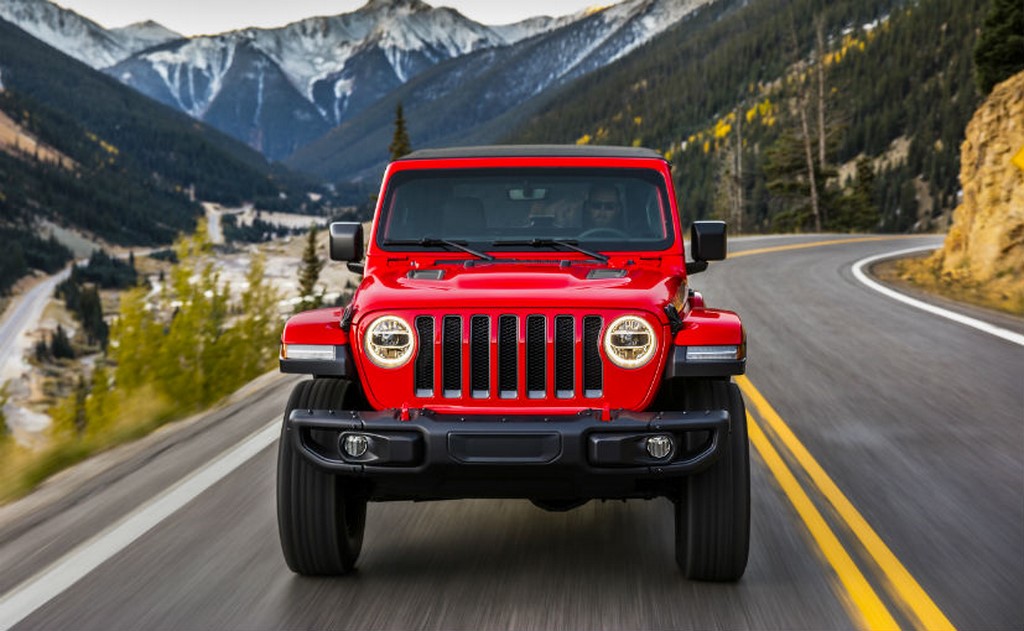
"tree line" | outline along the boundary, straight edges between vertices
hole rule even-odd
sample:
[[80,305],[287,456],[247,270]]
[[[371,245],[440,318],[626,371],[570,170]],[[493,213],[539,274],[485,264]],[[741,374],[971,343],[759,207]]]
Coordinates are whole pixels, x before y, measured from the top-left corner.
[[[924,229],[955,205],[963,130],[980,99],[974,82],[973,49],[989,3],[985,0],[834,0],[766,0],[750,3],[721,0],[702,9],[654,41],[595,76],[588,76],[568,87],[548,106],[509,139],[516,142],[579,142],[651,146],[671,159],[685,221],[709,217],[730,217],[747,231],[810,229],[902,231]],[[839,166],[852,165],[841,176]]]
[[58,402],[51,411],[56,442],[85,438],[98,444],[108,444],[122,434],[145,430],[163,421],[203,409],[270,368],[276,363],[276,354],[268,350],[276,347],[280,330],[277,293],[266,280],[263,255],[254,255],[246,276],[247,287],[236,301],[232,301],[211,257],[205,226],[201,221],[195,235],[178,239],[175,249],[179,263],[172,268],[154,309],[147,305],[148,288],[137,286],[122,293],[118,314],[111,326],[105,359],[98,361],[89,379],[81,378],[71,394]]

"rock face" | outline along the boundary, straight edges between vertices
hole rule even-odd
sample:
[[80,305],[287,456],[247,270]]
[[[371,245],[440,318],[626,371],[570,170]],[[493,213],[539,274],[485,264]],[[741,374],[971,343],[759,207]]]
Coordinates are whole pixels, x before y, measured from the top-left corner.
[[933,262],[947,280],[984,285],[1003,299],[1011,302],[1024,301],[1024,152],[1024,71],[999,84],[978,109],[966,129],[966,137],[961,149],[961,171],[960,178],[964,199],[954,212],[953,223],[942,248],[933,256]]

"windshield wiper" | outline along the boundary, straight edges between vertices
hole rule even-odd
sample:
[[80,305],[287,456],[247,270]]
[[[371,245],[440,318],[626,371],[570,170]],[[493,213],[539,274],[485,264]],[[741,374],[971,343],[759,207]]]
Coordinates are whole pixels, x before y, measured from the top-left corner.
[[474,249],[467,246],[465,241],[455,241],[428,237],[417,240],[385,240],[382,245],[396,245],[400,246],[405,245],[416,245],[424,247],[437,247],[442,246],[457,249],[477,257],[486,261],[494,261],[494,257],[486,253]]
[[609,260],[609,256],[579,246],[577,240],[563,239],[539,238],[530,240],[502,240],[493,242],[492,246],[531,246],[536,248],[543,247],[556,247],[560,246],[586,255],[605,263]]

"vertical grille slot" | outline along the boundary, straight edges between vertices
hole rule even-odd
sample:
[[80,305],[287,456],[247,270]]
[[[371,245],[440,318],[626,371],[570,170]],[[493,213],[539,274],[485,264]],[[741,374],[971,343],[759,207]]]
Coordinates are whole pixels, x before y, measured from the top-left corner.
[[489,396],[490,382],[490,321],[487,316],[478,315],[471,317],[471,384],[472,398],[485,398]]
[[517,364],[518,349],[517,336],[517,317],[510,315],[504,315],[499,317],[498,364],[498,387],[501,398],[515,398],[517,394],[518,383]]
[[572,398],[574,394],[575,334],[574,317],[566,315],[560,315],[555,318],[555,328],[554,349],[555,361],[554,374],[556,397],[561,398]]
[[434,321],[432,317],[420,316],[415,320],[419,342],[418,353],[415,362],[415,393],[417,397],[433,397],[434,359]]
[[545,342],[546,324],[545,317],[541,315],[531,315],[527,317],[526,358],[526,383],[528,398],[544,398],[546,390],[546,346]]
[[600,355],[600,334],[603,322],[599,316],[586,316],[583,321],[584,334],[583,339],[583,382],[584,396],[590,398],[597,398],[602,396],[603,381],[602,366]]
[[443,350],[442,385],[444,396],[450,398],[457,398],[461,396],[461,344],[462,322],[460,316],[445,316],[443,320],[443,333],[442,346]]

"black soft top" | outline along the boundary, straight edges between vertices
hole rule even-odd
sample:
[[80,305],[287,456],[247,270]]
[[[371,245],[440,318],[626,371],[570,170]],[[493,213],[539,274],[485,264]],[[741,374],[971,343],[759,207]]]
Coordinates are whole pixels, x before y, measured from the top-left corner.
[[515,157],[584,157],[665,159],[659,153],[651,149],[617,146],[566,145],[489,145],[491,146],[457,147],[418,150],[404,156],[400,160]]

